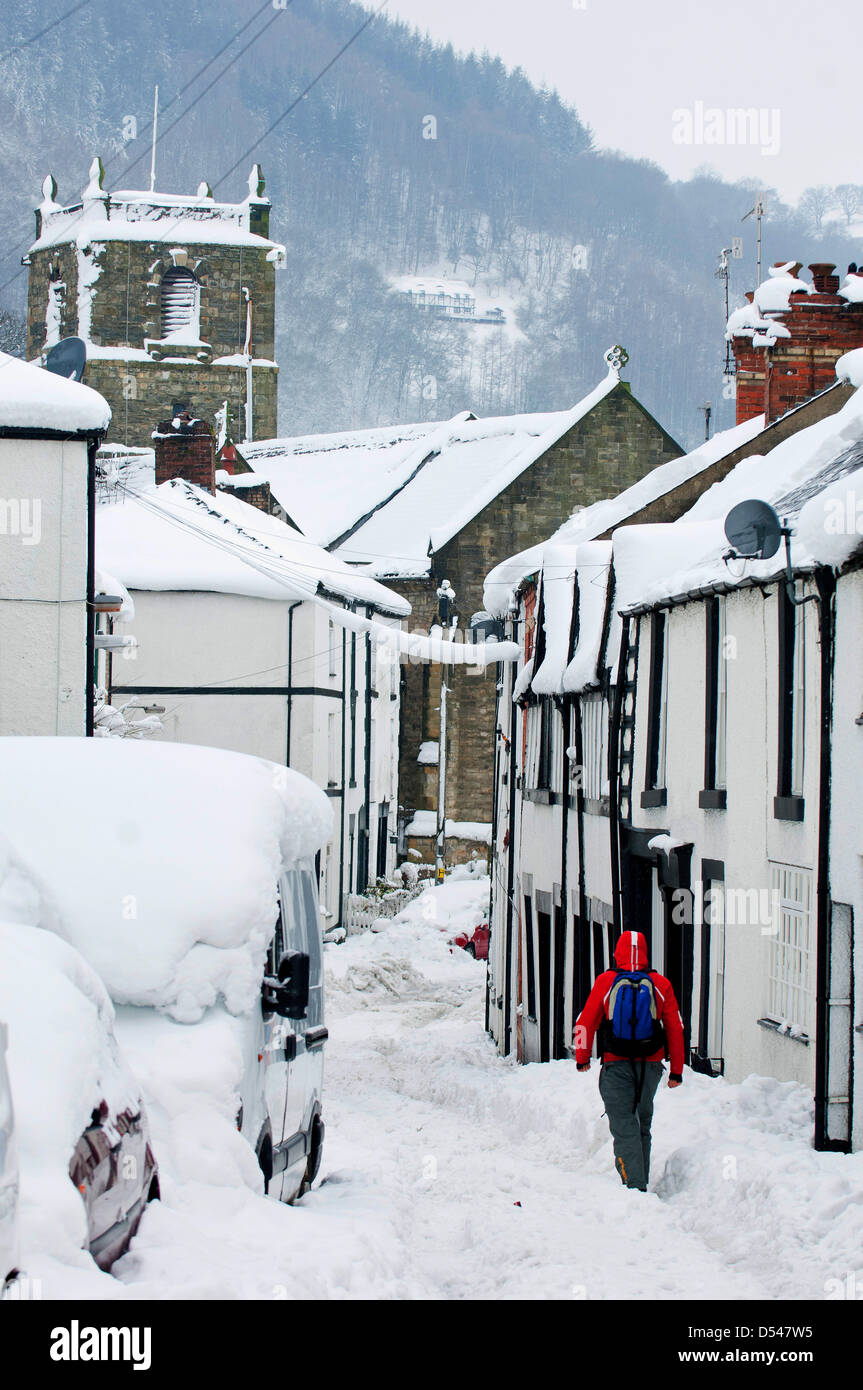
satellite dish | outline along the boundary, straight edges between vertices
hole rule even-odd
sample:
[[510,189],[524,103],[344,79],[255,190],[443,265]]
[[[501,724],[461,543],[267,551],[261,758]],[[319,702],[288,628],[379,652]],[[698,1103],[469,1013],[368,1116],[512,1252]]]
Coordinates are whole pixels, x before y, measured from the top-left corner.
[[724,527],[726,536],[737,558],[758,559],[770,558],[778,551],[783,531],[777,514],[769,504],[756,498],[738,503],[727,515]]
[[45,369],[59,376],[78,381],[82,380],[87,358],[85,342],[80,337],[71,336],[61,340],[48,352],[44,365]]

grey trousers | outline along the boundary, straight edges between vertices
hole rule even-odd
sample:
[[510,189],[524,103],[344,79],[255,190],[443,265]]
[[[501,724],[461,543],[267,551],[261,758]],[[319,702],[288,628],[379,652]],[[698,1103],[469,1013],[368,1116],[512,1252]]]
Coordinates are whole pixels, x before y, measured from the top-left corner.
[[626,1060],[611,1062],[603,1065],[600,1072],[599,1089],[605,1106],[613,1141],[615,1164],[623,1183],[628,1187],[646,1191],[649,1175],[651,1143],[651,1126],[655,1093],[663,1073],[662,1062],[646,1062],[641,1096],[637,1109],[633,1110],[636,1092],[636,1078],[640,1079],[642,1063],[636,1060],[634,1065]]

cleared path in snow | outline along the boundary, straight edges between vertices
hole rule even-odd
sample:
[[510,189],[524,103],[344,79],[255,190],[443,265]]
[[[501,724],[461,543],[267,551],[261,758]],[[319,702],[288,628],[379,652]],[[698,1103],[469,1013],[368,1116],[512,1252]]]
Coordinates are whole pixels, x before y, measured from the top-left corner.
[[[331,1183],[375,1190],[391,1211],[395,1237],[402,1247],[404,1288],[415,1296],[455,1298],[824,1298],[826,1280],[854,1268],[854,1241],[830,1216],[831,1209],[852,1213],[859,1241],[863,1170],[859,1158],[814,1154],[809,1146],[809,1101],[802,1089],[754,1077],[741,1088],[691,1075],[677,1093],[661,1087],[654,1126],[653,1190],[645,1195],[624,1190],[612,1167],[611,1145],[598,1091],[598,1066],[580,1076],[570,1061],[519,1068],[497,1056],[483,1029],[484,968],[457,950],[451,955],[421,899],[403,921],[330,952],[331,1037],[327,1081],[328,1137],[321,1190],[306,1202],[325,1205]],[[486,885],[465,881],[434,890],[439,922],[456,924],[479,902]]]

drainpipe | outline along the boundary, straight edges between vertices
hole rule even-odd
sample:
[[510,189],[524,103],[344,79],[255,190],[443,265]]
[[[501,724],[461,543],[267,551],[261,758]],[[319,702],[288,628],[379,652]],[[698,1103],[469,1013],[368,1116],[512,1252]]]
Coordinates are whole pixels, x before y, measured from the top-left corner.
[[294,610],[300,605],[301,601],[294,601],[288,607],[288,644],[287,683],[288,692],[287,699],[286,724],[286,766],[290,767],[291,763],[292,698],[292,663],[293,641],[293,620]]
[[[510,699],[509,800],[507,820],[509,833],[506,898],[507,896],[505,948],[506,971],[504,985],[504,1055],[509,1055],[511,1050],[512,978],[513,963],[512,958],[513,934],[513,899],[516,851],[516,826],[515,822],[517,751],[516,744],[518,707],[514,700]],[[517,638],[517,623],[513,623],[513,638]]]
[[[567,902],[567,845],[569,794],[569,760],[566,752],[568,739],[570,702],[563,697],[555,696],[554,703],[560,715],[563,727],[561,758],[561,809],[560,877],[561,893],[561,920],[557,925],[563,931],[565,944],[569,917]],[[555,1027],[555,1015],[565,1023],[565,1001],[563,997],[562,981],[556,981],[556,996],[552,1010],[553,1030],[554,1035],[559,1031]],[[555,933],[555,946],[557,946],[557,938]],[[566,1048],[565,1040],[562,1047]]]
[[[342,701],[341,774],[340,821],[339,881],[337,926],[343,926],[344,908],[344,866],[345,844],[345,825],[347,814],[346,779],[347,763],[347,644],[347,633],[343,627],[342,632]],[[348,891],[351,886],[348,881]]]
[[95,639],[96,629],[95,598],[95,514],[97,437],[90,436],[87,446],[87,566],[86,589],[86,676],[85,699],[85,737],[94,737],[95,705],[96,655]]
[[[829,846],[830,824],[832,704],[835,630],[835,600],[836,578],[830,569],[818,570],[816,577],[819,602],[820,648],[820,707],[819,792],[816,908],[817,917],[815,1079],[815,1114],[814,1147],[818,1150],[849,1151],[850,1143],[829,1138],[828,1128],[829,1045],[830,939],[830,879]],[[849,1059],[849,1088],[853,1083],[853,1059]],[[853,1094],[849,1094],[849,1131],[852,1117]]]
[[[622,888],[620,876],[620,812],[619,779],[620,725],[625,687],[629,638],[629,619],[624,617],[623,621],[617,671],[617,681],[614,689],[609,728],[608,762],[609,784],[609,826],[613,921],[616,936],[622,929]],[[609,690],[609,678],[606,673],[605,690]]]
[[[588,920],[584,847],[585,838],[584,833],[585,799],[583,780],[584,754],[583,747],[583,729],[581,697],[575,696],[575,738],[576,766],[583,771],[576,786],[577,843],[579,864],[578,873],[578,889],[579,919],[583,934]],[[581,969],[583,952],[573,951],[573,1004],[579,1006],[579,1013],[586,1000],[585,987],[587,983],[584,969]]]
[[[365,836],[364,858],[366,867],[366,877],[368,882],[370,873],[370,817],[371,767],[370,758],[371,750],[372,690],[371,671],[371,633],[365,633],[365,700],[366,704],[365,727],[365,764],[364,787],[365,828],[362,832]],[[361,893],[367,885],[358,885],[358,889]]]

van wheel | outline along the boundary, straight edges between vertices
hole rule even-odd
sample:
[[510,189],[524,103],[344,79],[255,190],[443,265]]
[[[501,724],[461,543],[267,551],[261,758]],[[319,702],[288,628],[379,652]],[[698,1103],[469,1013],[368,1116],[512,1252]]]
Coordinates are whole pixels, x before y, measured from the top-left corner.
[[270,1133],[267,1129],[260,1138],[257,1148],[257,1155],[259,1166],[263,1175],[265,1194],[268,1194],[273,1174],[273,1161],[272,1142]]
[[160,1187],[158,1176],[154,1175],[151,1181],[146,1199],[148,1203],[161,1198]]
[[466,954],[470,956],[475,959],[476,957],[476,948],[473,941],[469,941],[464,948]]
[[325,1126],[319,1114],[316,1114],[312,1122],[310,1151],[302,1181],[296,1197],[301,1197],[310,1190],[319,1170],[322,1154]]

